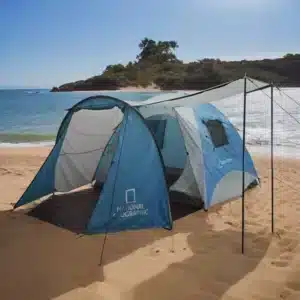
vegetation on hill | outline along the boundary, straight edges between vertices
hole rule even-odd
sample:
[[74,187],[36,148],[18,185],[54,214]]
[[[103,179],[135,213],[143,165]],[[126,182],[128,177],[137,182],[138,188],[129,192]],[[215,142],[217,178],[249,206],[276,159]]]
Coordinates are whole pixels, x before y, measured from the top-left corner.
[[196,90],[203,89],[242,77],[245,73],[252,78],[268,82],[272,81],[277,84],[283,86],[300,86],[300,54],[287,54],[281,58],[274,59],[231,61],[222,61],[218,59],[204,59],[186,63],[178,59],[175,52],[179,46],[176,41],[155,41],[148,38],[144,38],[139,45],[140,52],[137,56],[135,61],[131,62],[126,65],[120,64],[108,65],[102,74],[87,79],[65,84],[59,87],[54,87],[51,91],[114,90],[129,86],[137,86],[146,87],[154,83],[159,88],[166,90],[191,89]]

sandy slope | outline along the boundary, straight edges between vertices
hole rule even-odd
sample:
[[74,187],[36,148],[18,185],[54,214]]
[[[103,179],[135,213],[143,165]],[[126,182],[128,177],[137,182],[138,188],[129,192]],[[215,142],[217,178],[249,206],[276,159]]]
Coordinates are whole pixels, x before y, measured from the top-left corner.
[[121,88],[120,87],[120,91],[124,91],[141,92],[156,92],[160,91],[160,88],[158,87],[154,84],[151,84],[146,87],[136,86],[129,86]]
[[[154,230],[121,233],[108,236],[103,257],[103,267],[98,267],[104,236],[88,236],[80,237],[72,232],[28,216],[23,209],[9,212],[11,202],[15,202],[31,180],[49,151],[47,148],[0,149],[0,299],[22,299],[26,300],[45,299],[77,300],[86,299],[136,299],[140,300],[155,299],[234,299],[282,299],[295,300],[300,298],[300,176],[299,172],[300,162],[291,160],[276,160],[276,233],[271,237],[270,230],[270,207],[269,162],[263,158],[256,158],[262,181],[262,186],[247,193],[246,255],[241,254],[240,234],[241,204],[238,200],[212,209],[207,213],[200,211],[189,214],[176,220],[173,232]],[[76,198],[84,201],[84,193]]]

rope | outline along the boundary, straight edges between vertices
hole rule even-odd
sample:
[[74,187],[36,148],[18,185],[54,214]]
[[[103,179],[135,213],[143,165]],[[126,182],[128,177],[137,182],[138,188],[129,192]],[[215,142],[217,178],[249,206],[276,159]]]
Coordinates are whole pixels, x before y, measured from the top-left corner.
[[[293,119],[300,125],[300,122],[291,114],[276,101],[273,98],[273,102],[279,107]],[[261,90],[270,100],[271,98],[264,90]],[[258,87],[255,83],[250,80],[256,87]],[[275,88],[279,89],[278,87]]]
[[300,103],[292,97],[278,87],[276,85],[275,87],[279,92],[280,94],[284,94],[284,95],[295,103],[296,103],[296,105],[300,107]]
[[[80,152],[65,152],[64,150],[64,152],[60,154],[60,156],[69,155],[85,154],[91,153],[99,150],[103,150],[104,148],[105,147],[102,147],[98,148],[86,151]],[[68,141],[69,146],[73,149],[74,149],[70,144]]]

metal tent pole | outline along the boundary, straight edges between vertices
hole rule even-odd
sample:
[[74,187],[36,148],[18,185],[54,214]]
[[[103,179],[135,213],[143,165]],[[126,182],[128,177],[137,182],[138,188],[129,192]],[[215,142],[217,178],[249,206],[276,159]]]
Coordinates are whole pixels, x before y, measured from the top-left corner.
[[244,190],[245,182],[245,155],[246,135],[246,109],[247,89],[247,77],[245,74],[244,81],[244,94],[243,113],[243,150],[242,161],[243,159],[242,166],[242,252],[244,255],[244,249],[245,231],[245,188]]
[[274,232],[274,112],[273,95],[274,87],[272,83],[271,85],[271,229],[273,234]]

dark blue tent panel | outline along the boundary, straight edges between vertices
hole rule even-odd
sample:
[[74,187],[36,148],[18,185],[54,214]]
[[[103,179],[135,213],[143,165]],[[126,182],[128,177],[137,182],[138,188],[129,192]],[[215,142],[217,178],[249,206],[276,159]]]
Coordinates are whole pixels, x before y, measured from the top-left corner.
[[94,210],[86,231],[91,233],[100,232],[114,232],[124,230],[157,227],[172,228],[172,223],[169,205],[169,201],[168,190],[166,184],[162,160],[153,136],[138,113],[129,107],[125,110],[124,117],[120,130],[118,145],[97,204]]

